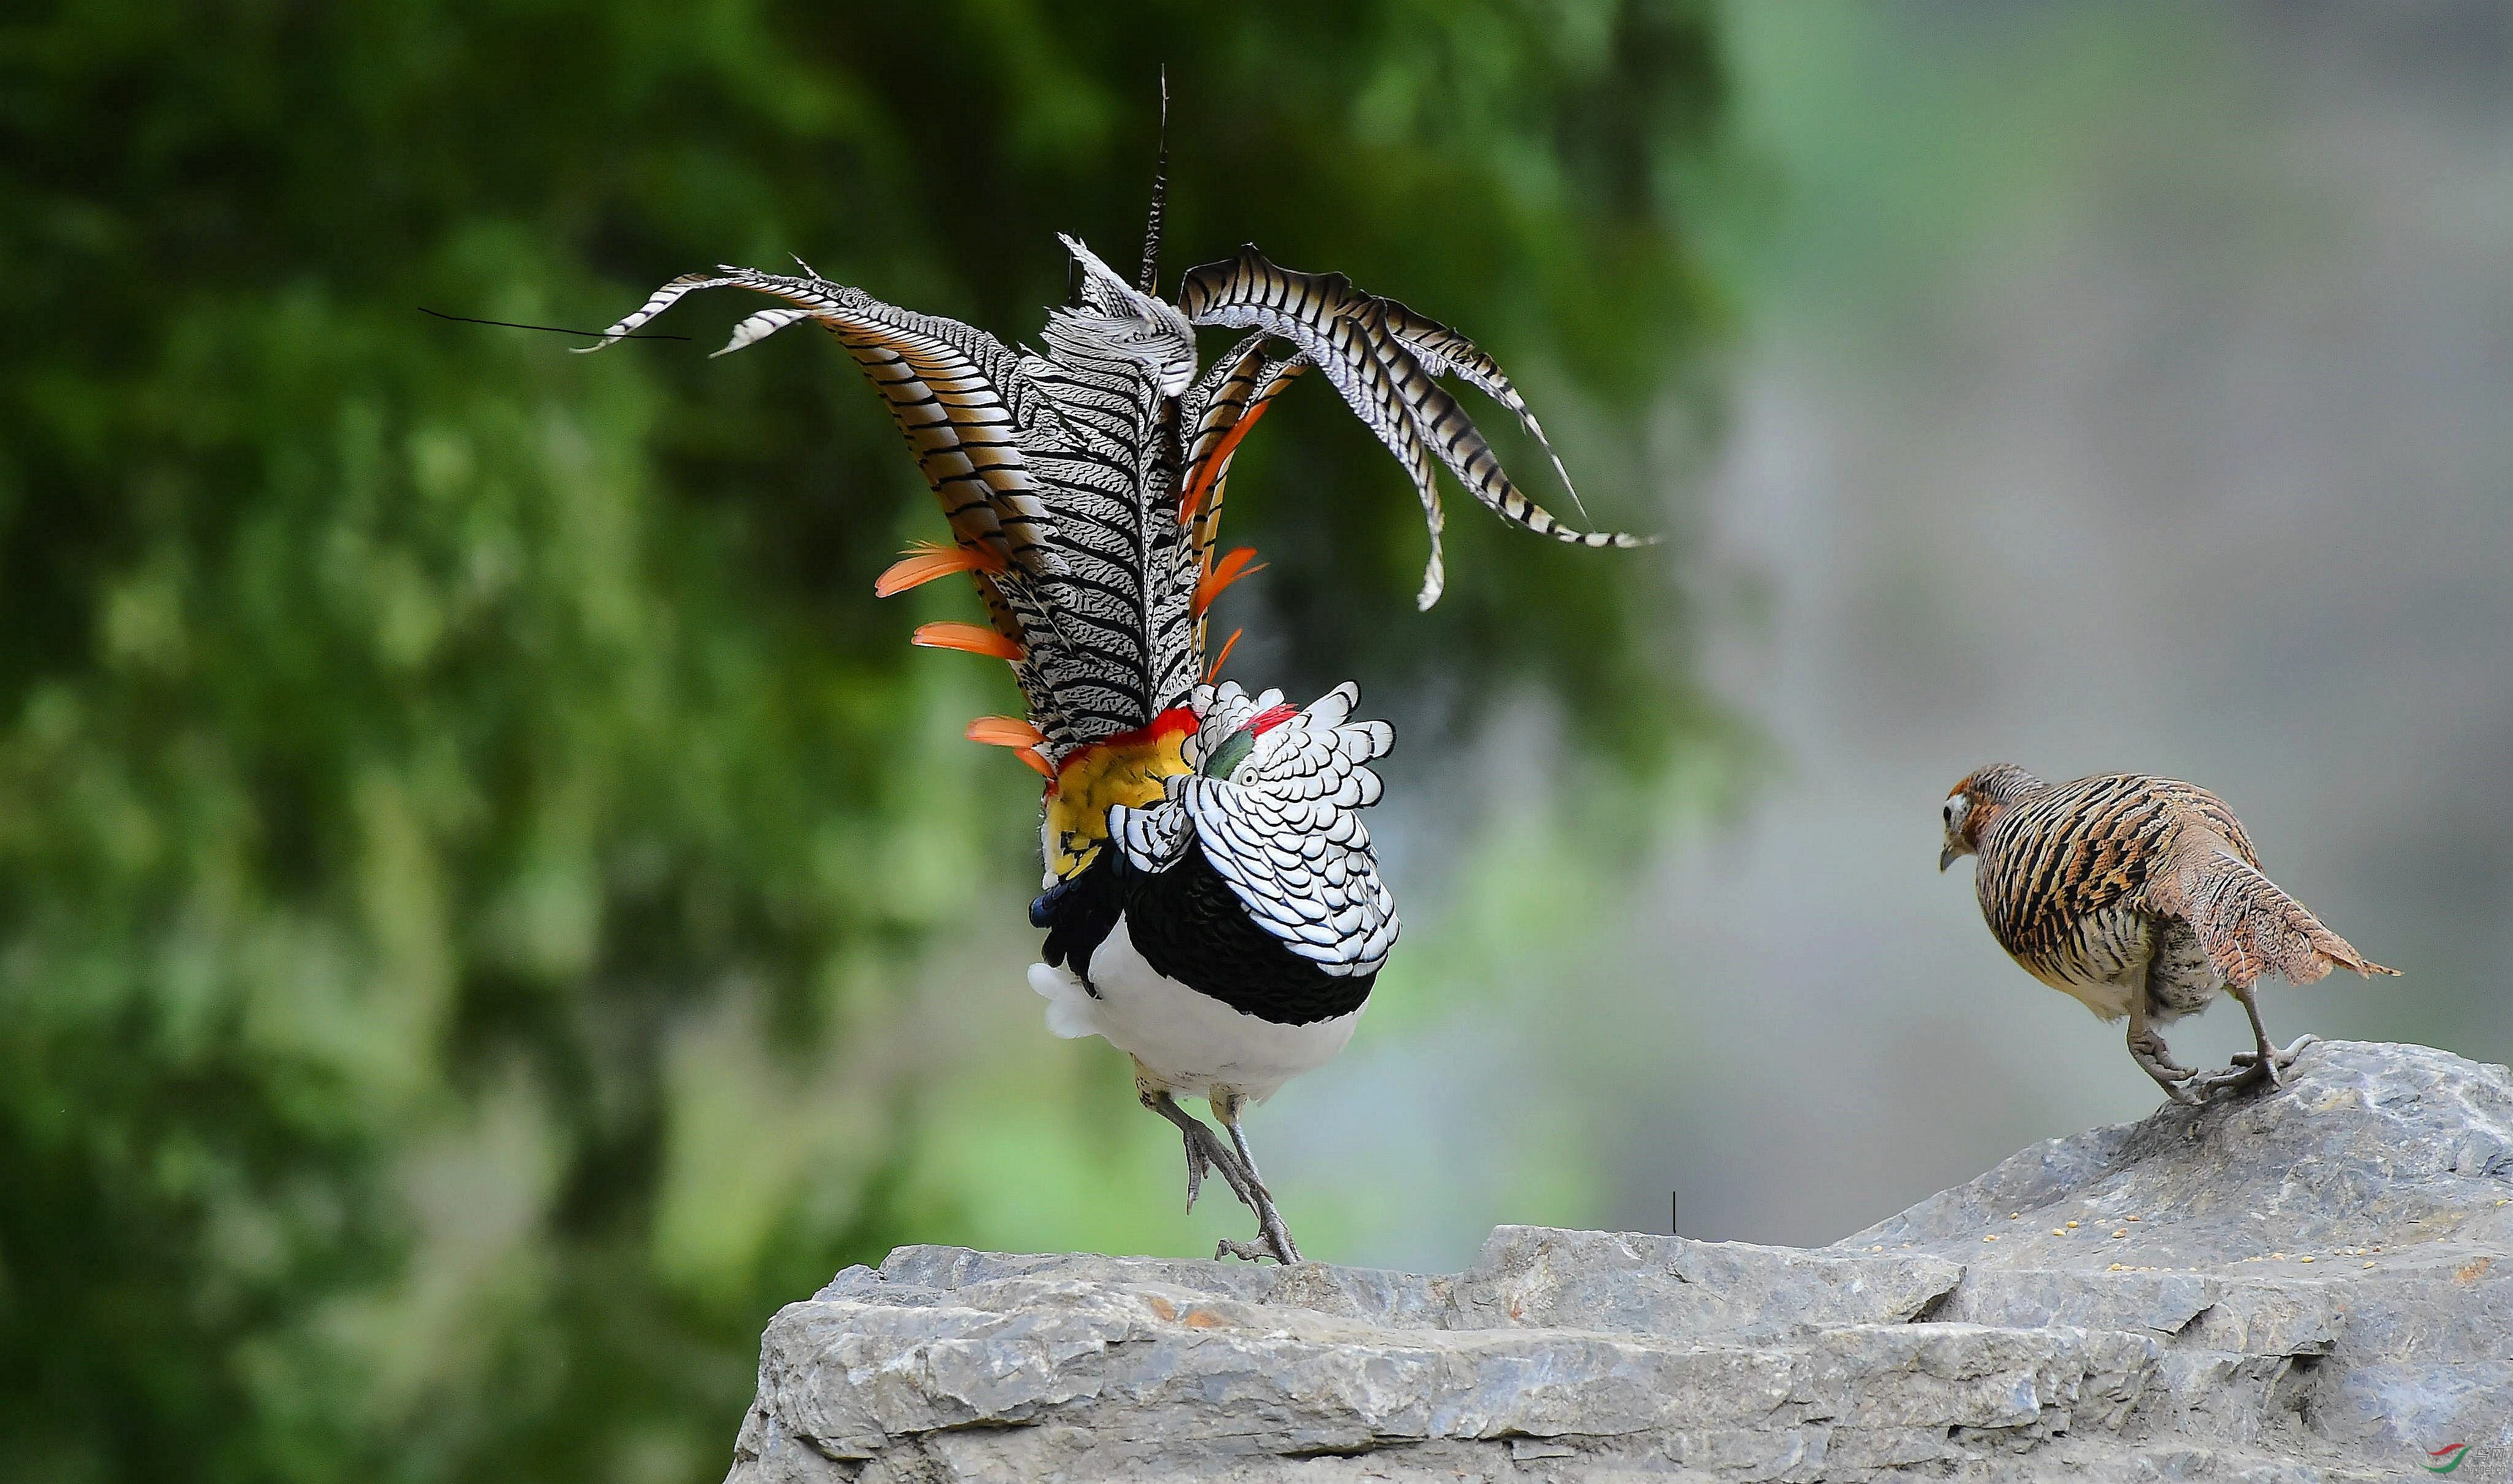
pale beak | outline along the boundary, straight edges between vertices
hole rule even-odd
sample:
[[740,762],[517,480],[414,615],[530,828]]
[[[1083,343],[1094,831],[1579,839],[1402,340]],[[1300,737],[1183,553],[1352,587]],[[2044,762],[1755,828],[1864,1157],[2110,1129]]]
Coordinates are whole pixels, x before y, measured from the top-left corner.
[[1947,845],[1941,849],[1939,860],[1939,869],[1941,873],[1948,869],[1955,861],[1959,859],[1963,853],[1959,848],[1953,845]]

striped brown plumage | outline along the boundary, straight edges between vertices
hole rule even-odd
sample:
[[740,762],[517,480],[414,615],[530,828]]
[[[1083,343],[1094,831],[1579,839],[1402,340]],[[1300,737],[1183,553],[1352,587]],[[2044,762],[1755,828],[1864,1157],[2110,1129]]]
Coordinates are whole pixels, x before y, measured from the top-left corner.
[[[1984,919],[2002,947],[2035,978],[2079,999],[2103,1020],[2129,1019],[2132,1057],[2176,1101],[2191,1102],[2217,1090],[2269,1080],[2292,1055],[2269,1046],[2251,989],[2271,974],[2304,984],[2342,967],[2366,976],[2397,973],[2370,961],[2265,875],[2246,830],[2223,801],[2208,790],[2180,781],[2132,774],[2100,775],[2053,785],[2003,763],[1980,770],[1958,783],[1945,802],[1941,869],[1966,853],[1979,856],[1975,886]],[[2233,994],[2251,1016],[2257,1045],[2228,1072],[2201,1075],[2174,1063],[2152,1027],[2202,1009],[2221,991]]]

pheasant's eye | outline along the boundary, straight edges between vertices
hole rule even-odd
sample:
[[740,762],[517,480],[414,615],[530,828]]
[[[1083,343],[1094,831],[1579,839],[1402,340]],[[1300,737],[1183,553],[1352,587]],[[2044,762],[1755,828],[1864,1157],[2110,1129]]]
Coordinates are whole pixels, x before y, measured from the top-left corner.
[[1950,827],[1956,822],[1961,807],[1961,797],[1951,797],[1946,801],[1943,812],[1946,824]]

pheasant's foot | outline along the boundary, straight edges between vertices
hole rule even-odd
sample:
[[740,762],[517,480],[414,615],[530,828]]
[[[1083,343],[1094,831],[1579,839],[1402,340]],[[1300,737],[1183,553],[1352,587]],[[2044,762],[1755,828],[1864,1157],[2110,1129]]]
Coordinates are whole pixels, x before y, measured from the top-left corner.
[[2196,1075],[2186,1084],[2197,1095],[2193,1101],[2205,1102],[2220,1093],[2240,1094],[2264,1083],[2272,1087],[2279,1085],[2274,1070],[2253,1054],[2242,1054],[2233,1059],[2237,1064],[2220,1071]]
[[2233,1055],[2231,1069],[2209,1078],[2202,1096],[2211,1096],[2221,1088],[2238,1092],[2265,1081],[2272,1089],[2284,1085],[2277,1074],[2293,1063],[2300,1053],[2319,1038],[2307,1033],[2283,1050],[2275,1047],[2268,1036],[2257,1006],[2255,993],[2252,985],[2236,983],[2227,985],[2227,991],[2243,1005],[2254,1035],[2254,1051]]
[[2150,1035],[2142,1040],[2133,1039],[2128,1046],[2135,1063],[2150,1076],[2170,1099],[2184,1105],[2198,1105],[2204,1099],[2190,1087],[2199,1074],[2172,1060],[2160,1039]]
[[1243,1203],[1255,1208],[1261,1195],[1260,1190],[1230,1148],[1199,1120],[1184,1136],[1189,1169],[1188,1211],[1192,1211],[1203,1172],[1198,1169],[1199,1165],[1220,1174],[1224,1183]]
[[1210,1169],[1210,1161],[1203,1146],[1192,1133],[1186,1133],[1182,1135],[1186,1167],[1186,1189],[1185,1210],[1191,1214],[1199,1197],[1203,1179]]
[[[2308,1033],[2282,1049],[2272,1049],[2269,1054],[2274,1072],[2281,1072],[2290,1068],[2303,1051],[2321,1040],[2317,1035]],[[2259,1061],[2259,1053],[2255,1051],[2235,1053],[2230,1060],[2235,1066],[2248,1066]]]
[[1226,1257],[1252,1262],[1261,1261],[1268,1258],[1284,1265],[1297,1264],[1302,1259],[1280,1217],[1268,1199],[1258,1210],[1260,1231],[1256,1241],[1248,1243],[1224,1238],[1217,1245],[1216,1261]]
[[1217,1261],[1226,1256],[1255,1262],[1266,1256],[1287,1266],[1301,1262],[1299,1253],[1268,1191],[1253,1177],[1253,1167],[1242,1164],[1242,1171],[1249,1171],[1247,1187],[1233,1186],[1241,1198],[1258,1218],[1258,1238],[1253,1243],[1224,1240],[1217,1248]]
[[2303,1050],[2318,1041],[2318,1036],[2307,1034],[2284,1049],[2273,1048],[2236,1053],[2230,1059],[2232,1065],[2225,1070],[2194,1079],[2194,1083],[2202,1098],[2214,1097],[2220,1092],[2240,1093],[2265,1084],[2272,1089],[2285,1085],[2280,1073],[2291,1067]]

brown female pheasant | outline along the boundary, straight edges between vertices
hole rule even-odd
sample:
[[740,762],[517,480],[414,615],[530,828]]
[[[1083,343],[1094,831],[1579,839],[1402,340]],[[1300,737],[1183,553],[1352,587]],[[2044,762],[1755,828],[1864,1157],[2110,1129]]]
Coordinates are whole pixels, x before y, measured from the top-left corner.
[[[2305,984],[2341,966],[2367,976],[2399,972],[2371,962],[2264,875],[2242,825],[2216,795],[2187,782],[2138,775],[2105,775],[2051,785],[2011,764],[1980,769],[1958,783],[1944,802],[1941,872],[1963,855],[1977,854],[1976,891],[1985,920],[2001,945],[2033,977],[2075,997],[2104,1021],[2128,1018],[2127,1045],[2134,1059],[2176,1103],[2197,1103],[2216,1092],[2269,1083],[2314,1036],[2280,1051],[2268,1039],[2252,989],[2258,978],[2273,973]],[[2221,990],[2233,994],[2249,1015],[2256,1045],[2223,1071],[2202,1074],[2174,1063],[2155,1026],[2203,1009]]]

